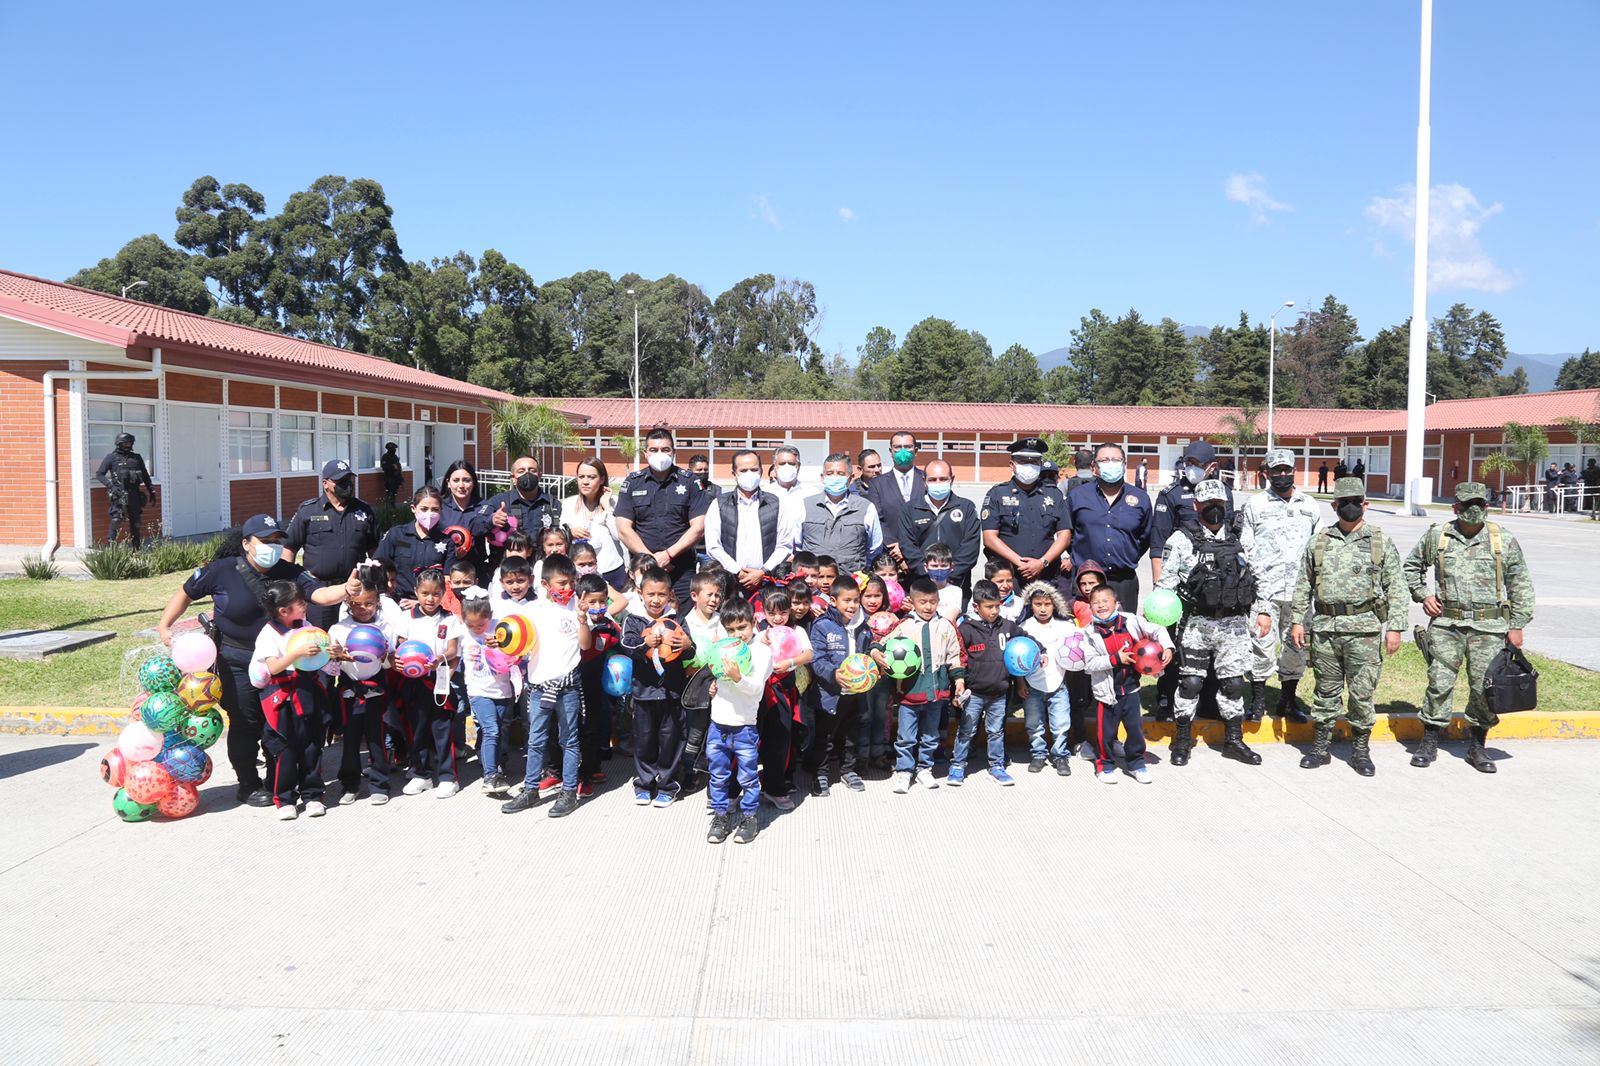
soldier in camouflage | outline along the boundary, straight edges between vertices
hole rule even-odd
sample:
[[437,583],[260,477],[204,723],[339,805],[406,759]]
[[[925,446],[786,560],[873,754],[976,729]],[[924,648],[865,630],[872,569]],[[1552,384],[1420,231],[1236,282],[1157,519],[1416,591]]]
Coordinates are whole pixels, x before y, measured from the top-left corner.
[[1334,506],[1338,521],[1315,534],[1302,553],[1291,606],[1293,622],[1288,639],[1298,648],[1306,647],[1306,630],[1301,621],[1311,611],[1310,655],[1316,683],[1312,716],[1316,724],[1313,749],[1300,760],[1302,769],[1328,765],[1333,728],[1340,715],[1340,699],[1347,692],[1347,715],[1352,731],[1351,765],[1360,776],[1371,777],[1376,771],[1370,755],[1370,735],[1375,722],[1374,696],[1381,670],[1383,653],[1397,653],[1408,604],[1398,551],[1378,528],[1365,522],[1365,489],[1361,479],[1346,477],[1335,482]]
[[1249,668],[1252,647],[1249,619],[1263,610],[1243,548],[1226,519],[1226,490],[1219,480],[1205,480],[1194,488],[1194,505],[1201,522],[1197,533],[1176,529],[1168,540],[1156,587],[1177,591],[1186,608],[1181,635],[1182,655],[1181,673],[1175,705],[1176,721],[1171,757],[1174,766],[1187,765],[1193,745],[1192,728],[1208,668],[1213,665],[1218,679],[1218,709],[1225,722],[1226,739],[1222,755],[1250,765],[1259,765],[1262,759],[1242,740],[1244,676]]
[[1455,521],[1431,526],[1404,562],[1404,574],[1412,599],[1420,603],[1430,620],[1427,630],[1417,630],[1418,645],[1428,663],[1428,687],[1422,710],[1424,735],[1410,763],[1424,768],[1436,760],[1440,735],[1451,719],[1453,690],[1464,662],[1470,690],[1465,712],[1470,730],[1466,759],[1478,771],[1492,774],[1497,768],[1484,749],[1488,733],[1499,718],[1488,708],[1482,689],[1487,665],[1506,643],[1521,648],[1524,629],[1534,614],[1535,596],[1524,557],[1517,540],[1487,519],[1487,489],[1482,483],[1466,482],[1455,486]]
[[1290,627],[1305,616],[1290,609],[1304,548],[1321,523],[1319,504],[1295,485],[1295,455],[1291,449],[1278,448],[1266,455],[1270,489],[1249,497],[1242,506],[1240,535],[1246,558],[1257,576],[1258,596],[1270,609],[1257,617],[1253,635],[1253,656],[1246,713],[1249,720],[1260,720],[1265,710],[1266,682],[1276,668],[1280,683],[1276,713],[1300,724],[1308,720],[1296,701],[1296,689],[1305,672],[1305,656],[1290,638]]
[[119,528],[123,522],[127,523],[132,546],[137,549],[142,543],[142,511],[147,499],[141,489],[148,489],[153,500],[155,488],[143,457],[133,450],[134,436],[125,432],[117,436],[114,450],[105,456],[94,476],[108,489],[109,517],[108,543],[113,543],[118,539]]

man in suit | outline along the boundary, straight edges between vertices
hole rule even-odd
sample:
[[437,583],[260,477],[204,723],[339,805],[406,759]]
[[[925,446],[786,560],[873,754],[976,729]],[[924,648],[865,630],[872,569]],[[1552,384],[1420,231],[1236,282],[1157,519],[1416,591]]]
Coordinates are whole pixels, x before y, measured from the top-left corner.
[[919,446],[916,435],[908,431],[898,431],[891,438],[891,469],[871,481],[866,491],[867,498],[877,509],[881,525],[885,533],[886,549],[903,568],[905,563],[898,541],[901,524],[901,513],[908,504],[926,496],[925,472],[913,465]]

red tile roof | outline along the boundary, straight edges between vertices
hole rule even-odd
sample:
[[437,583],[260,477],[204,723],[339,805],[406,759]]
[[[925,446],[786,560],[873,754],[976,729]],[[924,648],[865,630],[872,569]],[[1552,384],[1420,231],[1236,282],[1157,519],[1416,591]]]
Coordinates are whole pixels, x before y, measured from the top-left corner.
[[[1489,430],[1499,430],[1508,422],[1547,427],[1558,426],[1562,418],[1575,418],[1585,422],[1600,422],[1600,389],[1591,389],[1527,394],[1512,396],[1438,401],[1427,408],[1425,425],[1428,432]],[[1382,412],[1348,412],[1354,417],[1339,430],[1340,434],[1385,433],[1405,433],[1405,411]]]
[[515,399],[511,395],[347,350],[10,271],[0,270],[0,314],[77,336],[122,347],[180,345],[196,349],[254,357],[273,363],[278,374],[293,374],[296,369],[336,373],[338,377],[402,387],[388,392],[421,399],[441,394],[487,402]]

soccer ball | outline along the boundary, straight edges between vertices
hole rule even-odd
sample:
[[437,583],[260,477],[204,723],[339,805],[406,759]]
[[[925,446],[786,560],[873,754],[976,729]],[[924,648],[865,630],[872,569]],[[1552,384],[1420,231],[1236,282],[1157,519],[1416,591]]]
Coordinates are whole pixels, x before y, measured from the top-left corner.
[[906,680],[916,675],[921,669],[923,665],[920,649],[915,641],[907,637],[897,637],[889,640],[883,650],[888,664],[887,670],[891,677],[897,680]]
[[222,697],[222,685],[220,677],[215,673],[207,671],[196,671],[185,676],[177,690],[178,697],[189,710],[196,713],[204,713],[216,705]]

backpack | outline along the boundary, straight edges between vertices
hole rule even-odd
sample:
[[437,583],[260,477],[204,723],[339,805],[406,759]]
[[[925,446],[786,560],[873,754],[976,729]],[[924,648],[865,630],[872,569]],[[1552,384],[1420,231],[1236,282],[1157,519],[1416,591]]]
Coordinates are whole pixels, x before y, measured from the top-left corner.
[[[1503,552],[1501,528],[1495,523],[1487,521],[1486,526],[1489,533],[1491,549],[1494,561],[1496,581],[1496,604],[1503,606],[1509,605],[1504,590],[1503,567]],[[1436,527],[1438,531],[1434,563],[1436,595],[1443,591],[1443,563],[1448,541],[1447,532],[1450,525],[1446,524]]]
[[1537,684],[1538,674],[1521,650],[1508,642],[1492,660],[1485,673],[1483,695],[1490,710],[1496,714],[1501,714],[1535,709],[1537,705]]
[[[1382,621],[1386,621],[1389,607],[1388,600],[1381,586],[1381,578],[1386,542],[1381,529],[1371,527],[1372,597],[1374,602],[1373,613]],[[1326,527],[1317,533],[1313,549],[1313,563],[1319,585],[1323,574],[1327,541],[1332,527]],[[1319,602],[1323,599],[1320,587],[1315,591]]]

